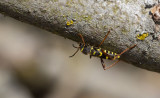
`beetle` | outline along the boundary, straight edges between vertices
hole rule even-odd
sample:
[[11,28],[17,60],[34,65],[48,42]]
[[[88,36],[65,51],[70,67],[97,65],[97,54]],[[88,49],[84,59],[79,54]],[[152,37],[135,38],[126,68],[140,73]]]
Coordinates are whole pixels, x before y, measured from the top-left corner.
[[[116,64],[121,60],[119,59],[122,54],[131,49],[135,47],[137,45],[135,44],[132,46],[128,48],[127,48],[119,54],[109,51],[105,50],[99,47],[103,44],[103,43],[109,34],[110,33],[110,29],[107,34],[105,36],[101,43],[100,43],[98,47],[90,46],[91,45],[86,45],[83,37],[79,32],[78,34],[80,37],[82,41],[83,42],[78,44],[80,45],[77,47],[73,44],[73,47],[78,49],[77,50],[73,55],[69,56],[72,57],[80,50],[83,54],[88,55],[89,53],[91,59],[92,56],[97,57],[98,57],[100,58],[103,69],[105,70],[110,68]],[[103,59],[113,60],[118,59],[117,61],[110,65],[106,67],[106,65],[104,63]]]

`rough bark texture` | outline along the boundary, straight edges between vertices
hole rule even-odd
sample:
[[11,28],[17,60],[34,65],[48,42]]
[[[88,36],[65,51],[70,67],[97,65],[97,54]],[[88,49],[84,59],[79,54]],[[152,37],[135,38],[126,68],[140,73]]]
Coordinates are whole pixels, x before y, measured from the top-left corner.
[[[156,40],[153,40],[152,33],[154,33],[155,26],[154,22],[149,14],[150,9],[145,8],[158,2],[156,0],[0,0],[0,12],[8,15],[21,21],[27,22],[34,25],[47,30],[64,37],[75,41],[80,42],[81,40],[77,35],[77,33],[81,33],[84,37],[85,41],[90,44],[96,46],[100,43],[109,29],[112,29],[110,34],[102,46],[105,49],[115,52],[119,53],[125,49],[125,48],[129,47],[134,44],[138,44],[135,48],[127,52],[121,56],[121,59],[134,65],[138,67],[157,72],[160,72],[160,42]],[[141,32],[149,32],[149,36],[144,41],[140,41],[136,39],[136,35]],[[71,23],[73,19],[73,24]]]

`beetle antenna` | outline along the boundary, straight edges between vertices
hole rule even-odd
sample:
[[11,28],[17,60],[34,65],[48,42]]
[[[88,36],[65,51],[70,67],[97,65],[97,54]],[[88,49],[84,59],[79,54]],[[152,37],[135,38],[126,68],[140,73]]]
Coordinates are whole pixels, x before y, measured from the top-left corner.
[[72,55],[68,57],[72,57],[79,51],[79,47],[77,47],[77,51]]
[[80,48],[78,47],[77,47],[73,44],[71,45],[75,48]]
[[81,38],[82,41],[85,47],[85,44],[83,36],[79,33],[78,34]]

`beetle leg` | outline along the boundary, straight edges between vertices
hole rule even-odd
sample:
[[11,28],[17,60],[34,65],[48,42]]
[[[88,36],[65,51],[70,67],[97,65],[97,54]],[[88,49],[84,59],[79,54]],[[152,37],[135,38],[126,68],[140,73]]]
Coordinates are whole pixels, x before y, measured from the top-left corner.
[[120,60],[119,58],[119,60],[112,64],[104,68],[104,70],[108,69],[112,67],[117,64]]
[[101,63],[104,70],[106,70],[105,67],[106,69],[106,64],[105,66],[104,62],[102,58],[99,59],[101,59]]

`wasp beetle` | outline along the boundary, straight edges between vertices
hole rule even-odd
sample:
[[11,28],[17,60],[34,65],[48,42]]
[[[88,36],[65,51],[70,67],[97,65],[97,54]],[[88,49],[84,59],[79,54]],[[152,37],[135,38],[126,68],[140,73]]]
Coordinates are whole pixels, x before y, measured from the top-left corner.
[[[81,34],[78,34],[80,37],[82,41],[82,44],[81,42],[77,48],[73,43],[73,47],[78,49],[77,50],[72,56],[69,57],[72,57],[80,50],[83,54],[88,55],[89,53],[91,59],[92,56],[97,57],[98,57],[100,58],[103,69],[105,70],[110,68],[116,64],[121,60],[119,59],[122,54],[131,49],[135,47],[137,45],[135,44],[132,46],[128,48],[127,48],[119,54],[109,51],[102,49],[100,47],[109,34],[110,32],[110,30],[109,30],[105,37],[99,45],[98,47],[90,46],[91,45],[86,45],[83,37]],[[113,60],[118,59],[117,61],[110,65],[106,67],[104,63],[103,59]]]

